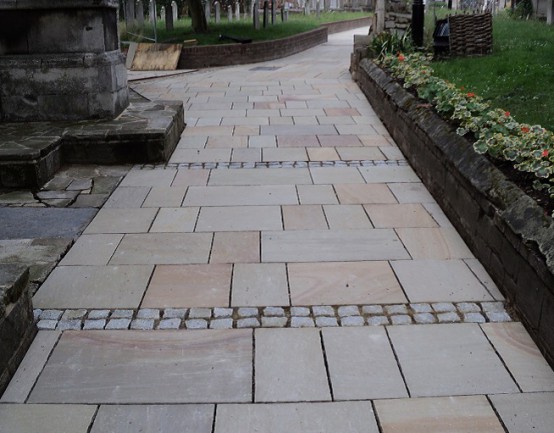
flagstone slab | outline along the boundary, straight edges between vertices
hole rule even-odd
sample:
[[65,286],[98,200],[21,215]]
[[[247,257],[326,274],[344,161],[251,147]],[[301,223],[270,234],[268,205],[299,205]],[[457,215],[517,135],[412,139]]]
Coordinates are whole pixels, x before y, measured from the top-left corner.
[[288,265],[288,271],[292,305],[334,305],[403,303],[407,302],[403,292],[391,268],[387,262],[378,261],[374,262],[340,262],[318,263],[292,263]]
[[320,205],[302,205],[298,206],[283,206],[282,209],[284,226],[285,230],[298,230],[321,229],[327,229],[328,227],[326,218],[322,208]]
[[[386,160],[386,158],[378,147],[344,147],[342,148],[338,148],[337,151],[340,156],[341,160]],[[364,176],[363,172],[360,173]]]
[[227,206],[225,207],[202,207],[198,219],[195,232],[241,231],[282,230],[282,219],[280,206]]
[[372,229],[370,230],[318,230],[284,231],[280,232],[274,231],[262,232],[262,262],[325,262],[348,261],[409,259],[410,257],[392,229]]
[[454,228],[398,228],[396,231],[412,257],[415,259],[454,259],[473,258],[473,255],[461,237]]
[[392,192],[397,199],[399,203],[436,203],[435,199],[434,199],[425,186],[421,183],[392,183],[388,185]]
[[438,226],[436,222],[421,204],[376,204],[364,206],[374,226],[378,228],[391,228],[414,227],[425,227],[432,228]]
[[306,151],[304,148],[264,148],[262,154],[263,156],[262,161],[266,162],[279,161],[307,161],[308,159]]
[[231,148],[223,149],[219,148],[215,149],[181,149],[177,148],[173,153],[170,159],[170,163],[192,163],[215,162],[229,162],[231,158]]
[[300,202],[302,205],[317,204],[338,204],[338,200],[335,192],[332,185],[296,185]]
[[123,237],[123,234],[92,234],[90,235],[84,235],[80,236],[60,263],[61,266],[78,265],[94,265],[101,266],[107,264]]
[[215,433],[309,433],[378,433],[378,429],[370,402],[340,402],[324,403],[260,404],[234,404],[218,405],[215,427]]
[[496,395],[489,396],[494,407],[500,416],[509,433],[551,433],[554,422],[554,393],[524,393],[520,394]]
[[155,218],[150,229],[150,233],[190,233],[194,231],[200,207],[196,207],[176,208],[168,207],[166,208],[161,208]]
[[342,134],[340,135],[318,135],[318,139],[321,147],[337,147],[335,148],[344,147],[358,147],[362,145],[360,138],[356,135],[349,135]]
[[209,180],[208,185],[220,186],[247,185],[292,185],[313,184],[309,170],[305,168],[299,168],[297,169],[281,169],[277,170],[271,169],[228,170],[213,170]]
[[310,169],[311,174],[315,184],[354,184],[359,183],[364,184],[365,182],[357,168],[353,167],[316,167]]
[[344,327],[342,328],[323,328],[322,332],[331,383],[335,400],[359,400],[408,397],[408,393],[384,327]]
[[260,263],[260,232],[219,232],[215,233],[210,258],[210,263]]
[[229,304],[232,268],[230,264],[200,264],[196,265],[160,265],[156,267],[143,299],[141,307],[155,308],[212,307],[216,306],[225,307]]
[[450,396],[503,393],[517,393],[519,390],[491,345],[477,324],[442,324],[444,325],[390,326],[388,331],[408,388],[412,397]]
[[147,233],[158,211],[158,208],[122,209],[105,208],[100,210],[84,232],[85,234],[106,233]]
[[208,179],[210,174],[210,170],[198,169],[193,170],[189,169],[179,169],[177,173],[171,185],[171,186],[175,187],[198,186],[203,186],[207,185]]
[[92,405],[72,405],[69,411],[67,406],[62,405],[40,404],[2,404],[0,407],[0,432],[5,433],[88,433],[90,425],[96,412],[97,407]]
[[554,372],[548,364],[535,344],[521,323],[517,322],[510,323],[489,323],[481,325],[487,336],[503,360],[512,375],[524,393],[525,392],[554,391]]
[[334,187],[341,204],[394,204],[398,202],[389,189],[386,184],[338,184]]
[[211,433],[214,414],[214,406],[209,404],[202,405],[101,405],[95,420],[91,433],[105,433],[109,432],[126,433],[140,432],[145,433]]
[[124,187],[129,186],[138,187],[171,186],[177,172],[177,169],[158,169],[154,170],[144,169],[142,170],[138,169],[134,169],[128,172],[124,179],[123,179],[119,187]]
[[308,157],[310,161],[334,161],[342,159],[338,154],[335,148],[328,147],[326,148],[307,148]]
[[264,402],[326,401],[331,400],[331,396],[324,361],[319,331],[315,329],[272,329],[263,328],[255,330],[255,402]]
[[123,187],[121,186],[114,190],[102,208],[117,208],[121,209],[138,208],[142,207],[142,205],[151,188],[147,186]]
[[338,206],[332,205],[325,205],[324,208],[326,218],[329,224],[329,228],[333,230],[338,229],[371,229],[373,227],[364,209],[361,205],[342,205]]
[[59,266],[55,268],[33,298],[34,308],[138,308],[153,270],[153,265],[132,266]]
[[503,428],[485,396],[462,396],[456,397],[421,398],[387,400],[379,400],[375,402],[375,409],[384,433],[466,433],[470,432],[489,433],[504,433]]
[[410,166],[388,166],[359,167],[359,171],[367,183],[395,183],[418,182],[422,182]]
[[234,266],[231,302],[231,306],[288,306],[290,302],[289,298],[286,267],[284,263],[239,263]]
[[476,301],[490,301],[494,300],[485,287],[462,260],[415,260],[411,261],[393,261],[391,264],[410,302],[453,302]]
[[150,191],[143,204],[142,207],[146,208],[149,207],[155,208],[166,207],[180,207],[188,187],[153,187]]
[[209,256],[213,235],[212,233],[148,233],[146,234],[133,234],[125,235],[122,241],[110,261],[110,264],[194,264],[208,263]]
[[245,206],[260,205],[287,205],[298,204],[296,189],[294,185],[267,185],[263,186],[218,186],[200,187],[190,186],[183,203],[184,206],[234,206],[241,205]]
[[30,396],[30,403],[86,403],[90,404],[107,403],[199,403],[250,402],[252,397],[252,330],[134,331],[65,331],[55,348]]

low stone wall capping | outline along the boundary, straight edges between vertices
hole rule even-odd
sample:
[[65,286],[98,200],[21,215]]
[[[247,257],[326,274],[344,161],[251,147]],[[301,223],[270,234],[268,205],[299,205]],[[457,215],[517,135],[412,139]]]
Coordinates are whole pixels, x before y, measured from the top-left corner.
[[456,134],[453,127],[448,124],[368,59],[362,59],[357,72],[358,84],[410,163],[466,242],[476,257],[480,260],[509,302],[513,305],[549,363],[554,366],[554,222],[535,202],[513,183],[485,157],[474,152],[471,143]]
[[327,41],[328,34],[330,34],[370,25],[371,19],[370,16],[353,20],[322,24],[320,28],[311,31],[280,39],[268,41],[256,42],[248,44],[230,44],[183,47],[177,69],[192,69],[253,63],[267,61],[281,58],[304,51]]

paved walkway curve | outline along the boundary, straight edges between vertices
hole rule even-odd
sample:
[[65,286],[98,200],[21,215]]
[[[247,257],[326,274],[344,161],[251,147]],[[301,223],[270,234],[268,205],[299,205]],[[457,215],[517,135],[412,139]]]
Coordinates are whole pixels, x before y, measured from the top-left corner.
[[288,58],[260,64],[207,70],[137,83],[135,89],[150,99],[184,99],[188,126],[168,165],[132,169],[33,299],[41,331],[0,403],[0,433],[60,432],[267,433],[462,433],[552,433],[554,424],[554,375],[522,326],[504,310],[503,297],[402,156],[347,71],[353,32],[332,35],[328,44]]

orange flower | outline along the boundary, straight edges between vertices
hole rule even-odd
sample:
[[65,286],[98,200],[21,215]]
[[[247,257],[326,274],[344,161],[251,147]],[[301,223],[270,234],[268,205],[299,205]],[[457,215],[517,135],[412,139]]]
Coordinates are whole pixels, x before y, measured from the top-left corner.
[[549,151],[547,150],[543,150],[542,155],[544,157],[548,157],[549,153]]
[[471,92],[467,93],[466,96],[470,98],[475,97],[475,93]]
[[522,128],[521,126],[521,130],[523,133],[527,133],[530,132],[530,128],[529,128],[525,126],[523,126]]
[[398,55],[398,59],[401,63],[402,62],[406,59],[405,58],[401,53]]
[[509,111],[505,111],[504,114],[505,117],[509,117],[510,116],[510,112]]

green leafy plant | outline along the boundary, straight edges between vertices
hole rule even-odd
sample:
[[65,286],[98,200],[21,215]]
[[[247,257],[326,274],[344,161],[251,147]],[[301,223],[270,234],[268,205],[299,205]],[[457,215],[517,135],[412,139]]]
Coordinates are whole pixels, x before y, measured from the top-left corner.
[[533,5],[531,0],[522,0],[517,3],[516,7],[512,10],[510,10],[510,16],[515,19],[529,19],[533,14]]
[[554,134],[539,125],[519,124],[508,111],[492,107],[485,101],[474,93],[433,75],[430,56],[416,53],[407,55],[400,53],[396,55],[388,55],[375,61],[380,65],[389,69],[394,77],[402,81],[405,88],[414,89],[419,97],[431,103],[442,117],[458,125],[457,133],[462,136],[472,134],[475,139],[473,146],[476,152],[490,155],[495,158],[513,162],[515,168],[523,172],[533,173],[536,178],[533,184],[535,189],[547,191],[551,198],[554,198]]
[[405,52],[405,53],[413,51],[413,46],[410,32],[405,32],[404,34],[383,32],[375,36],[371,43],[370,49],[374,57],[382,58],[389,54],[395,54],[399,52]]

